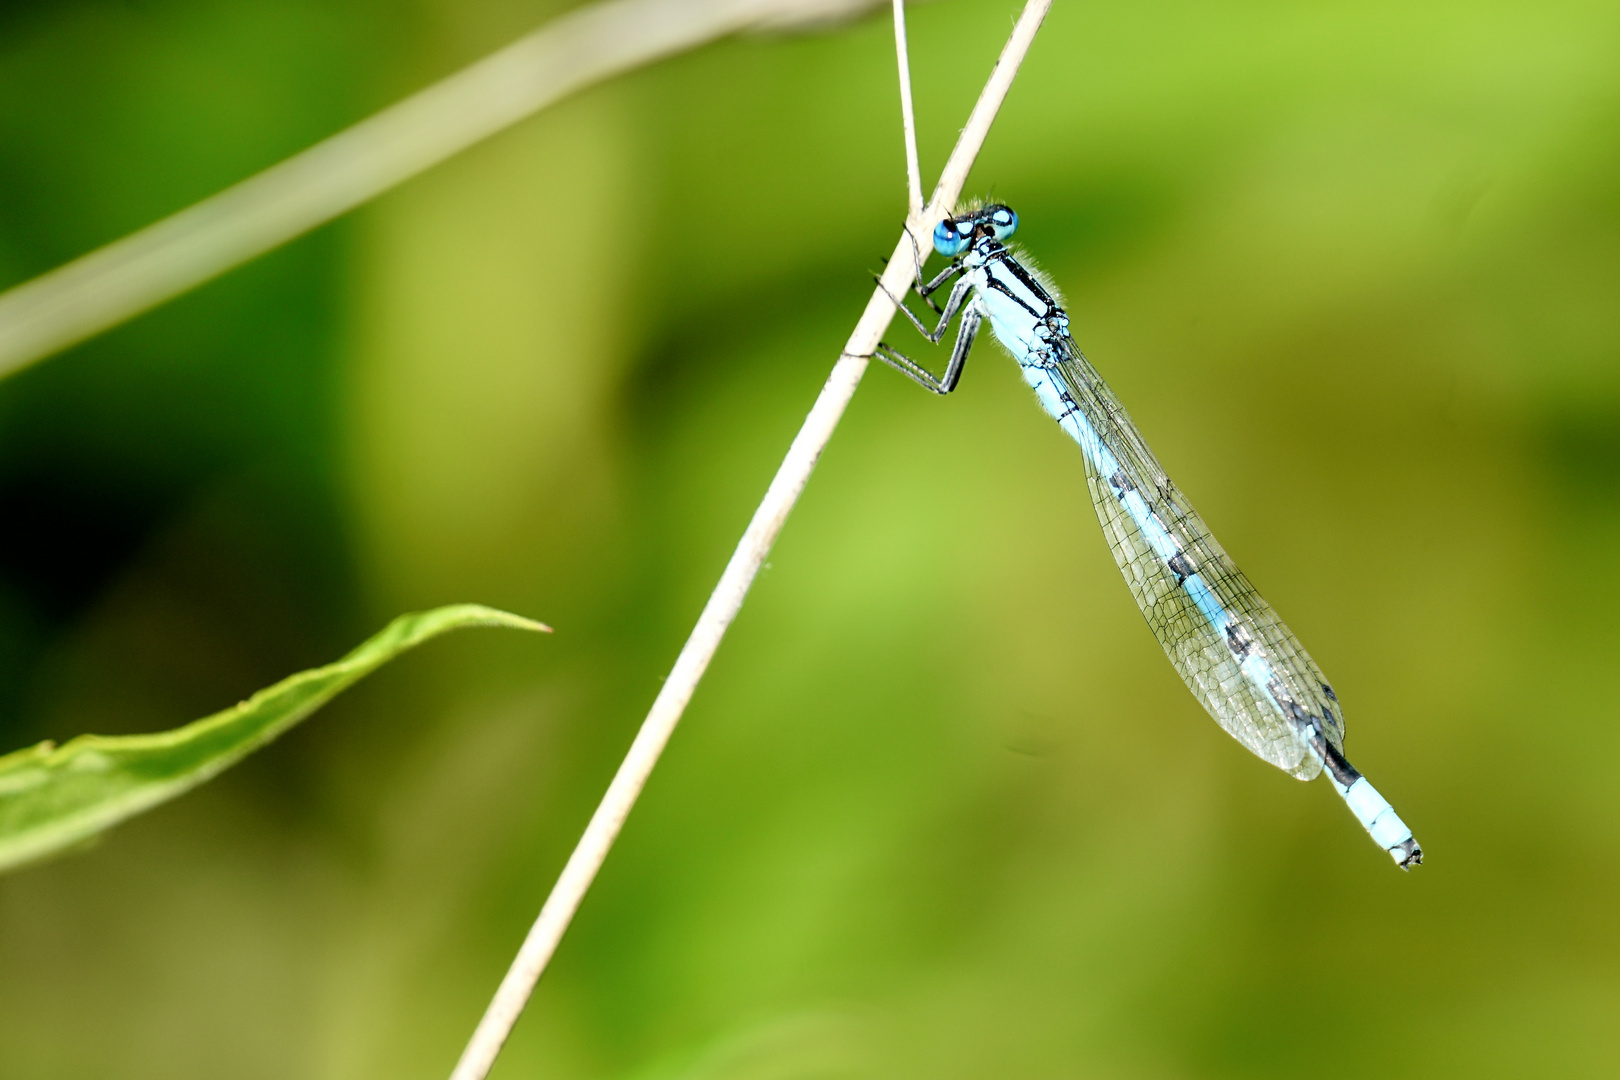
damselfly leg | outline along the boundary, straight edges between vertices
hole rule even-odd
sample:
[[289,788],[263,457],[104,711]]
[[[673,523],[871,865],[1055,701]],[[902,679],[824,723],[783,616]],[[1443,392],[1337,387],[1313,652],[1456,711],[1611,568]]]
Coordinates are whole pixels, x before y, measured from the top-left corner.
[[[920,364],[884,343],[879,343],[873,355],[936,394],[943,395],[952,392],[956,387],[983,319],[977,309],[970,309],[963,314],[947,368],[943,376],[936,377]],[[941,320],[940,330],[950,321],[948,317]]]
[[925,258],[911,229],[906,225],[905,232],[913,247],[915,284],[913,289],[929,306],[937,314],[943,314],[942,310],[932,298],[932,294],[953,277],[963,272],[963,267],[957,262],[953,260],[931,281],[925,283],[922,274]]
[[[972,290],[972,284],[966,280],[957,280],[934,328],[930,329],[898,298],[894,298],[897,306],[930,343],[939,344],[952,320],[960,311],[962,315],[957,336],[945,373],[937,377],[919,363],[901,353],[885,342],[880,342],[873,355],[936,394],[945,395],[955,390],[983,317],[976,306],[962,309]],[[952,276],[961,272],[961,267],[954,264],[924,287],[919,274],[918,291],[926,298]]]

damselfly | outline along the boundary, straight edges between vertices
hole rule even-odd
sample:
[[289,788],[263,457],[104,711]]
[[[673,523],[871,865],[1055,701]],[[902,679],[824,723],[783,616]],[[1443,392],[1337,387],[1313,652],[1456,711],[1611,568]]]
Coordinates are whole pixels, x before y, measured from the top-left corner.
[[[953,391],[980,326],[986,318],[998,340],[1011,352],[1040,402],[1082,448],[1092,500],[1111,551],[1144,617],[1189,689],[1225,730],[1259,757],[1305,781],[1324,772],[1371,836],[1404,869],[1422,861],[1421,849],[1390,805],[1343,756],[1343,718],[1333,689],[1298,640],[1241,573],[1155,458],[1117,398],[1070,337],[1070,320],[1042,275],[1023,265],[1004,243],[1017,230],[1018,216],[1005,205],[990,205],[944,219],[933,232],[933,246],[952,264],[926,284],[918,271],[916,290],[941,316],[931,330],[902,303],[900,308],[932,343],[939,343],[951,321],[960,314],[959,331],[945,371],[941,377],[884,344],[877,356],[938,395]],[[942,310],[930,297],[955,278]]]

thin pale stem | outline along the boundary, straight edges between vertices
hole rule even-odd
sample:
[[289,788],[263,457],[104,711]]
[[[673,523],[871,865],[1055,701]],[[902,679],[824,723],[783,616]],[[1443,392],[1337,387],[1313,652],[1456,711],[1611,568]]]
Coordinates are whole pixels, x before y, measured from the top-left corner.
[[894,29],[908,186],[908,217],[920,217],[923,209],[923,201],[917,145],[907,35],[903,0],[893,0]]
[[927,222],[931,229],[940,217],[953,208],[960,195],[970,170],[1030,45],[1050,5],[1051,0],[1029,0],[1016,24],[942,172],[925,217],[935,218]]
[[845,0],[607,0],[572,11],[495,53],[298,154],[159,222],[0,294],[0,377],[121,323],[338,216],[566,96],[609,77],[755,24],[776,26],[849,10]]
[[[872,354],[897,310],[893,298],[908,289],[915,275],[918,246],[904,234],[833,370],[777,472],[624,759],[452,1073],[451,1080],[484,1080],[610,849],[709,664],[858,385]],[[1052,0],[1029,0],[954,149],[928,207],[907,224],[913,235],[925,225],[924,237],[960,196],[967,173]]]

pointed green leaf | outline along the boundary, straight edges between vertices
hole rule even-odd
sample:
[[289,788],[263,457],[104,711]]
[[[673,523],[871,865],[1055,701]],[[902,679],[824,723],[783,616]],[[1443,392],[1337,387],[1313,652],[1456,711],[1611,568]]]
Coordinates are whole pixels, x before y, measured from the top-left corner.
[[295,674],[229,709],[167,732],[117,737],[82,735],[58,747],[49,741],[0,757],[0,872],[85,842],[112,826],[204,782],[289,729],[353,683],[396,656],[437,635],[460,628],[486,626],[548,631],[544,624],[480,605],[462,604],[401,616],[337,662]]

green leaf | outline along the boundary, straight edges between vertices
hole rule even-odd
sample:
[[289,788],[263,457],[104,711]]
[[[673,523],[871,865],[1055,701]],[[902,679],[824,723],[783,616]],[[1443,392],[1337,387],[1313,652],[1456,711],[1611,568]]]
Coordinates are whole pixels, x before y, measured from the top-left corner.
[[442,633],[461,628],[487,626],[549,631],[543,624],[481,605],[463,604],[403,615],[337,662],[295,674],[231,708],[167,732],[117,737],[82,735],[59,747],[49,741],[0,757],[0,873],[85,842],[114,825],[197,786],[282,734],[356,681],[398,655]]

